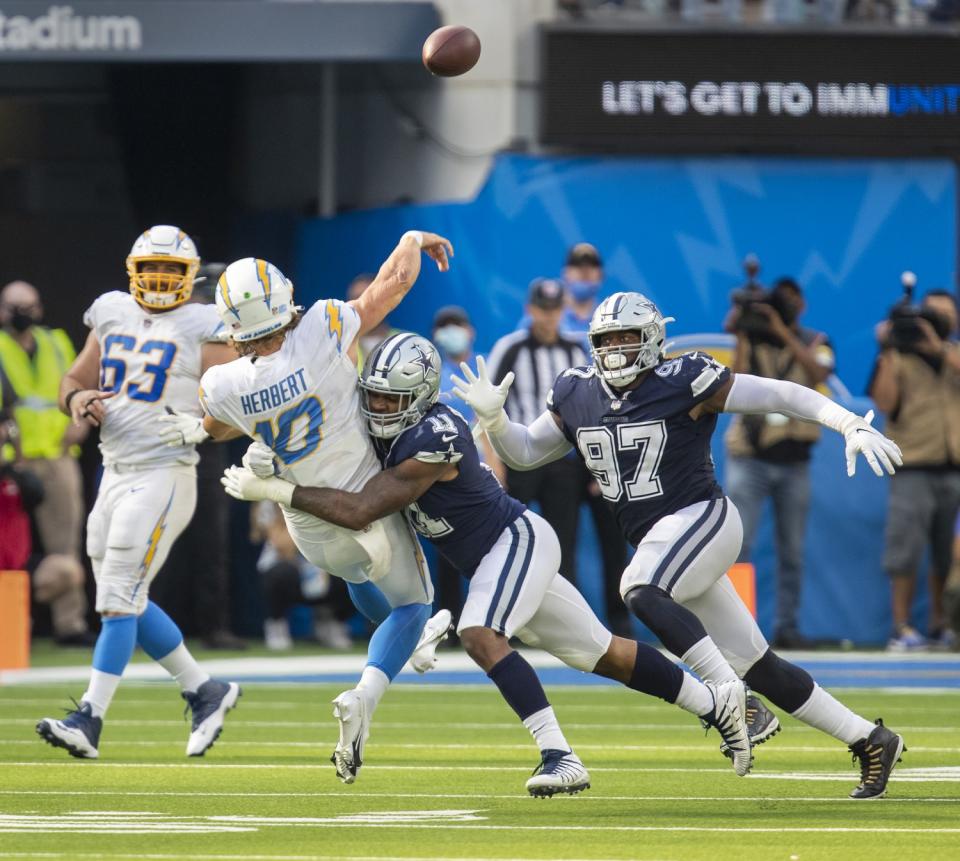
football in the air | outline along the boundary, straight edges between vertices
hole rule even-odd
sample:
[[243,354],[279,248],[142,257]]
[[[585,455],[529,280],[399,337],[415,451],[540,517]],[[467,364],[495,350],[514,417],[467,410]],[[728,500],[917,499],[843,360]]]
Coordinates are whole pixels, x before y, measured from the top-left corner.
[[464,26],[456,25],[448,25],[435,30],[425,41],[422,50],[423,65],[433,74],[444,77],[451,77],[461,75],[472,69],[480,57],[481,47],[479,39],[474,31]]

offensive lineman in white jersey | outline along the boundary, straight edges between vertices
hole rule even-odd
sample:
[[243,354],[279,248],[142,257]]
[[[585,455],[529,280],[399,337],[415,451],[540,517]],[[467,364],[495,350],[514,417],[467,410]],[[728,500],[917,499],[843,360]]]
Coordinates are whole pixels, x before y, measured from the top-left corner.
[[[375,328],[411,288],[419,273],[421,248],[446,272],[452,248],[446,238],[413,230],[404,235],[367,290],[356,301],[320,300],[305,311],[293,303],[293,285],[273,264],[252,257],[233,262],[221,276],[216,293],[217,310],[242,358],[207,371],[200,382],[205,431],[218,440],[241,432],[263,443],[260,463],[243,460],[254,471],[272,475],[276,467],[284,478],[303,484],[358,490],[381,469],[360,411],[356,353],[358,337]],[[378,626],[370,642],[367,665],[356,688],[342,693],[334,701],[334,715],[341,722],[339,739],[332,758],[341,781],[352,784],[360,769],[371,716],[396,673],[409,661],[421,671],[434,665],[434,649],[450,627],[450,611],[442,611],[428,622],[434,592],[425,560],[409,525],[400,513],[378,520],[359,532],[334,526],[302,512],[282,506],[289,532],[303,555],[313,564],[345,580],[355,605]]]
[[216,336],[222,325],[213,307],[188,303],[200,260],[194,244],[188,235],[175,226],[161,225],[149,228],[136,240],[126,261],[130,293],[115,291],[102,294],[85,313],[84,321],[91,329],[83,349],[60,383],[60,407],[77,422],[99,427],[104,471],[94,508],[89,515],[87,545],[97,584],[96,608],[102,619],[89,685],[76,709],[62,719],[45,718],[36,725],[37,733],[52,745],[64,748],[77,758],[97,758],[102,721],[136,645],[161,664],[179,684],[192,713],[192,727],[186,751],[189,756],[201,756],[218,738],[226,715],[241,694],[238,685],[209,678],[186,649],[181,632],[167,614],[147,597],[150,583],[163,564],[174,541],[190,521],[196,504],[195,443],[173,428],[158,436],[158,422],[178,421],[170,412],[199,415],[196,392],[201,372],[232,357],[232,350]]

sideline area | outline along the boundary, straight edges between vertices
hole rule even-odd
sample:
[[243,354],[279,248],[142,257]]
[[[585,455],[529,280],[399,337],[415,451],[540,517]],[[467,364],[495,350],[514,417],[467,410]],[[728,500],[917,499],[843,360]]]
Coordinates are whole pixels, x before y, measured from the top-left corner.
[[[789,652],[790,659],[805,668],[825,687],[902,689],[907,690],[960,690],[960,654],[954,653],[820,652]],[[365,654],[360,652],[326,654],[204,658],[201,663],[213,675],[241,682],[314,683],[352,682],[359,675],[365,665]],[[464,652],[440,651],[438,668],[422,676],[406,666],[395,681],[399,683],[442,684],[446,685],[489,684],[488,679]],[[60,682],[84,682],[90,673],[87,665],[43,666],[22,670],[0,670],[0,686]],[[524,649],[523,653],[547,685],[606,685],[612,682],[568,668],[552,656],[542,651]],[[154,662],[133,662],[127,668],[124,675],[126,681],[168,680],[166,672]]]

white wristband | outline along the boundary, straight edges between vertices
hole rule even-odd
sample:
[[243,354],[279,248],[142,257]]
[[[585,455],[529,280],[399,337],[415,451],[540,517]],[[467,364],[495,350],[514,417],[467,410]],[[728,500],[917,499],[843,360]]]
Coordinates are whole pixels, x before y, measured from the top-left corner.
[[423,241],[424,237],[422,232],[417,230],[406,231],[402,238],[411,238],[417,243],[418,247],[423,248]]

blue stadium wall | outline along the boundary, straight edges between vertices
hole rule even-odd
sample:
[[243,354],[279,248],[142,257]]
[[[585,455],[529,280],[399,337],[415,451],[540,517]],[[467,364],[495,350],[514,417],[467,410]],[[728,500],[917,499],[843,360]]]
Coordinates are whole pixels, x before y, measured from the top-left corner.
[[[471,312],[481,351],[514,327],[521,314],[526,286],[534,276],[558,274],[566,248],[583,239],[597,245],[606,261],[607,290],[642,290],[678,321],[670,327],[670,335],[718,331],[732,291],[742,280],[741,260],[749,251],[760,255],[763,281],[790,273],[804,286],[810,307],[804,322],[831,335],[837,353],[839,377],[854,396],[863,395],[875,353],[873,326],[900,296],[899,273],[906,268],[917,273],[920,290],[956,284],[956,168],[948,160],[725,158],[551,158],[505,155],[498,158],[476,200],[464,203],[399,206],[303,222],[298,232],[295,277],[300,301],[340,295],[356,272],[375,269],[404,230],[420,227],[448,235],[457,250],[452,271],[442,276],[427,264],[413,293],[390,318],[394,325],[428,334],[433,311],[442,304],[461,303]],[[880,566],[887,485],[862,466],[853,481],[845,478],[840,438],[830,433],[817,447],[812,467],[814,489],[808,535],[801,629],[807,636],[880,644],[889,634],[889,588]],[[758,571],[758,617],[765,634],[771,633],[774,604],[774,559],[769,513],[753,555]],[[579,556],[580,586],[595,607],[601,595],[592,530],[586,525]],[[869,402],[856,397],[850,408],[869,409]],[[917,605],[918,624],[924,625],[924,600]],[[714,452],[722,474],[723,450],[718,443]]]

